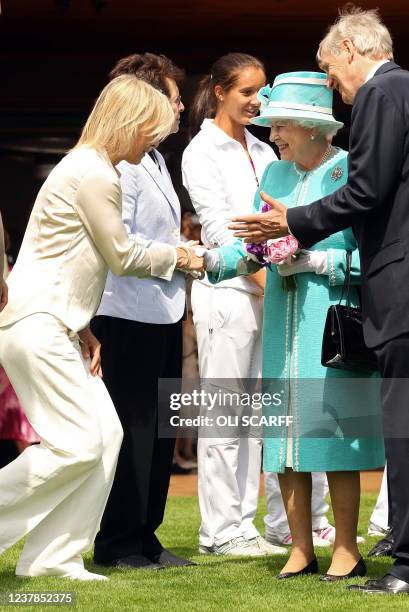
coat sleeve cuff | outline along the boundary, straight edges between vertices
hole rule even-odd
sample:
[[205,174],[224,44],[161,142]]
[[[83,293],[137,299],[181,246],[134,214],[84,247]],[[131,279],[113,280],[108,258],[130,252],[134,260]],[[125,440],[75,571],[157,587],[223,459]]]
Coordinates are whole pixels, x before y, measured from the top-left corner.
[[175,269],[177,261],[177,257],[176,248],[169,246],[165,246],[161,247],[157,247],[149,248],[149,253],[151,260],[151,275],[168,281],[172,280],[173,273]]

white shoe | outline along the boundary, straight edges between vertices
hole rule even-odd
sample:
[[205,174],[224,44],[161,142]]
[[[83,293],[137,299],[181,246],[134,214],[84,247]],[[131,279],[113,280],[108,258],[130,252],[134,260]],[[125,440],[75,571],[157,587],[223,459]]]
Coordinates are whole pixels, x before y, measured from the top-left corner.
[[[332,529],[335,537],[335,530],[330,524],[327,528],[320,530],[315,530],[312,532],[313,540],[313,547],[330,547],[334,540],[331,540],[332,534]],[[323,537],[321,534],[328,528],[328,537]]]
[[367,534],[370,536],[381,537],[385,537],[386,534],[388,529],[387,528],[385,529],[379,526],[374,523],[370,522],[368,528]]
[[40,577],[38,576],[44,577],[44,576],[52,578],[62,578],[74,580],[87,581],[107,581],[108,577],[100,574],[96,574],[88,571],[84,568],[65,574],[57,574],[53,575],[45,574],[36,576],[32,576],[25,574],[16,574],[16,577],[21,578],[27,578]]
[[[269,532],[265,534],[267,541],[275,545],[290,546],[292,545],[292,537],[290,533],[284,535],[273,532],[270,529]],[[313,545],[317,547],[329,547],[332,543],[327,539],[321,538],[319,534],[313,531],[312,533]]]
[[199,553],[203,554],[207,554],[233,556],[263,556],[267,554],[258,547],[252,546],[250,544],[244,537],[240,536],[232,539],[220,545],[207,546],[199,545]]
[[268,542],[260,535],[253,538],[247,540],[248,544],[255,548],[259,548],[266,555],[283,555],[288,553],[287,549],[283,547],[272,544]]
[[[312,533],[314,547],[329,547],[335,542],[335,529],[332,525],[328,524],[326,528],[314,530]],[[282,546],[292,546],[292,537],[290,533],[284,534],[280,534],[270,529],[265,534],[266,540],[272,544]],[[360,536],[357,536],[357,543],[361,543],[365,540]]]
[[269,543],[273,545],[280,546],[292,546],[292,537],[290,533],[282,534],[275,531],[271,529],[265,531],[265,540]]
[[104,575],[93,573],[85,569],[59,576],[63,578],[67,578],[72,580],[89,581],[107,581],[108,577]]
[[[327,527],[313,531],[313,540],[315,546],[328,546],[334,543],[336,531],[334,526],[328,524]],[[357,536],[356,541],[358,543],[362,543],[366,540],[361,536]],[[319,541],[324,542],[320,544]],[[324,543],[327,542],[328,544]]]

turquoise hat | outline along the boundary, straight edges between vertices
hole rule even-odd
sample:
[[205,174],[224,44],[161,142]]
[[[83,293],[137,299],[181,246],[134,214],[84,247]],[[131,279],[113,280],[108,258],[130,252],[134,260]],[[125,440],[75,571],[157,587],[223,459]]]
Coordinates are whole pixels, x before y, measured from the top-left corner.
[[275,79],[272,88],[269,84],[258,91],[258,98],[261,102],[260,114],[251,120],[252,124],[271,127],[273,121],[281,119],[300,120],[309,120],[317,124],[332,125],[336,130],[342,127],[343,123],[335,120],[332,113],[333,91],[326,86],[327,74],[320,72],[291,72],[278,75]]

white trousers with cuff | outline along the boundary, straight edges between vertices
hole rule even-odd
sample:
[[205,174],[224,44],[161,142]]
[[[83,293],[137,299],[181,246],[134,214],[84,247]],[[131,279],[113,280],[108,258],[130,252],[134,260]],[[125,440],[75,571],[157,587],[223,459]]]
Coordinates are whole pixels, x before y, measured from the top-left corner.
[[88,364],[82,359],[78,336],[70,332],[59,320],[46,313],[31,315],[5,328],[0,328],[0,359],[31,424],[41,439],[41,444],[28,447],[14,462],[0,470],[0,554],[23,537],[27,536],[16,570],[18,576],[62,576],[83,570],[82,554],[90,549],[94,541],[112,484],[122,437],[122,429],[111,399],[101,379],[90,375]]
[[375,506],[370,518],[370,525],[372,524],[382,528],[382,529],[387,530],[389,521],[388,489],[387,482],[387,466],[385,466],[382,479],[381,486]]
[[[269,472],[265,474],[265,488],[267,504],[267,513],[264,518],[266,536],[270,535],[270,538],[277,534],[281,539],[290,533],[287,517],[283,502],[277,474],[272,472]],[[313,531],[326,528],[329,523],[326,514],[330,508],[325,498],[328,493],[328,486],[326,474],[319,472],[314,472],[312,475],[312,497],[311,501],[312,527]]]
[[[199,429],[198,452],[198,492],[201,520],[199,539],[200,545],[206,546],[219,545],[240,536],[250,539],[260,535],[254,524],[258,502],[262,443],[261,436],[237,437],[233,431],[231,437],[205,437]],[[261,372],[261,339],[263,308],[263,298],[234,288],[211,287],[195,280],[192,290],[192,302],[193,318],[197,335],[200,377],[205,387],[211,389],[213,380],[217,382],[216,388],[221,379],[227,379],[230,388],[232,380],[259,379]]]

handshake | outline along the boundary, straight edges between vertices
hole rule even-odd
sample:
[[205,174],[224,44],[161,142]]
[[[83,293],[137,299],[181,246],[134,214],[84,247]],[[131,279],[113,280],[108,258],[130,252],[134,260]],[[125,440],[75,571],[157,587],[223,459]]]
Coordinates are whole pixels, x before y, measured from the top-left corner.
[[203,278],[206,269],[205,254],[207,253],[207,249],[203,246],[199,246],[199,242],[195,241],[189,241],[182,245],[180,245],[176,248],[177,258],[176,269],[190,275],[194,278]]

